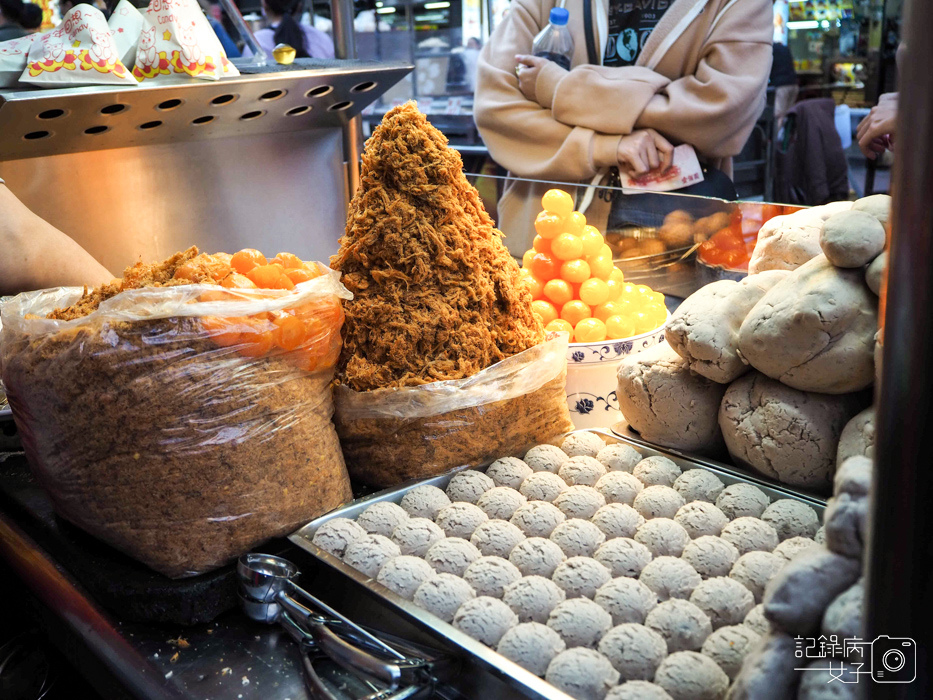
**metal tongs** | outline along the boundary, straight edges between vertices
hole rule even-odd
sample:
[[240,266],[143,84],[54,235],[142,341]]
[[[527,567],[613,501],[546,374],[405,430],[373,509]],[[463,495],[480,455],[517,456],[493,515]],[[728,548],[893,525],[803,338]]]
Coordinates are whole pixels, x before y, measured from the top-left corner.
[[297,585],[294,580],[300,573],[294,564],[285,559],[270,555],[251,553],[240,557],[237,567],[241,607],[250,619],[268,624],[279,623],[300,646],[306,683],[314,696],[332,700],[338,700],[326,687],[314,669],[312,656],[317,659],[325,656],[347,671],[365,680],[374,691],[361,700],[407,700],[431,691],[437,681],[435,663],[416,656],[404,654],[364,629]]

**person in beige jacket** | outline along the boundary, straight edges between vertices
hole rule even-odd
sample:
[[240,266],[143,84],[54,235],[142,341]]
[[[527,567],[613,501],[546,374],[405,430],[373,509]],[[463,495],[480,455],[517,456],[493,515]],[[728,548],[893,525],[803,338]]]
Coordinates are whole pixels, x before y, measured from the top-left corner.
[[[668,165],[670,144],[691,143],[703,163],[731,173],[731,157],[741,151],[763,109],[772,56],[772,3],[768,0],[514,0],[480,55],[474,107],[475,122],[493,159],[517,177],[558,182],[589,183],[613,166],[634,174]],[[628,9],[649,7],[663,10],[631,66],[603,66],[609,34],[609,11],[612,3],[622,3]],[[498,204],[499,226],[506,234],[510,250],[518,255],[531,244],[534,217],[540,209],[540,196],[548,186],[509,181]],[[547,24],[550,10],[559,4],[570,12],[568,25],[575,44],[569,72],[553,62],[529,56],[535,35]],[[601,64],[589,63],[584,18],[584,2],[592,2],[592,45]],[[587,212],[588,218],[600,219],[598,214]]]

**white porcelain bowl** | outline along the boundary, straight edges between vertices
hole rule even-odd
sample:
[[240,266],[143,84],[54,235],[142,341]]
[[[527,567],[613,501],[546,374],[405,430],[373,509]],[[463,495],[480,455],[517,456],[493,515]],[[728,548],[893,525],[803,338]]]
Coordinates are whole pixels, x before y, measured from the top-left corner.
[[598,343],[570,343],[568,349],[568,364],[566,385],[567,401],[571,419],[576,429],[587,428],[607,428],[622,420],[617,397],[617,371],[622,361],[627,357],[665,341],[664,325],[647,333],[627,338],[602,341]]

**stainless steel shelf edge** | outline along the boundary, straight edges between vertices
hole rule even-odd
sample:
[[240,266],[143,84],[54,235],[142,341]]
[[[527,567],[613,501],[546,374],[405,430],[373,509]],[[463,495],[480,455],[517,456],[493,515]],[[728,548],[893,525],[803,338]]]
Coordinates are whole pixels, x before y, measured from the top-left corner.
[[27,88],[0,91],[0,161],[99,150],[272,133],[293,132],[322,127],[342,127],[414,68],[410,64],[346,60],[323,61],[320,67],[249,74],[214,82],[192,80],[141,85],[135,88],[100,86],[52,89]]
[[[313,535],[320,526],[334,518],[356,518],[373,503],[385,501],[398,503],[405,493],[419,485],[432,485],[444,489],[457,470],[444,475],[410,482],[357,500],[316,519],[289,536],[290,541],[311,556],[319,570],[307,572],[329,582],[333,598],[328,602],[343,613],[353,616],[356,623],[391,632],[393,624],[403,620],[406,625],[430,637],[435,644],[451,649],[464,656],[468,671],[471,662],[479,673],[493,676],[500,693],[485,685],[482,679],[468,679],[483,686],[482,698],[517,697],[567,700],[568,696],[534,675],[405,599],[399,596],[312,543]],[[574,430],[573,432],[595,432],[608,441],[630,443],[645,456],[666,456],[684,470],[698,468],[714,472],[727,485],[740,482],[753,483],[773,499],[790,498],[804,502],[813,508],[821,520],[825,505],[824,501],[812,495],[798,493],[785,487],[752,477],[716,461],[686,456],[635,440],[608,430]],[[345,607],[359,604],[359,599],[364,596],[369,604],[359,609],[356,616]],[[466,697],[477,697],[474,687]],[[316,593],[320,594],[321,588],[316,586]]]

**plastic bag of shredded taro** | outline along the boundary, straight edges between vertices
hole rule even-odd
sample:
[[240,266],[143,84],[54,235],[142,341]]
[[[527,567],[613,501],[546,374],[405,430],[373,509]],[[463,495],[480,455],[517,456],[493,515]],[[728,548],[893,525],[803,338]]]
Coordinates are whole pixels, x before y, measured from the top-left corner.
[[288,289],[234,289],[215,284],[182,284],[131,289],[108,297],[89,314],[64,320],[46,318],[74,316],[60,310],[90,296],[78,288],[63,288],[23,293],[0,306],[0,369],[22,442],[33,471],[50,496],[59,515],[157,571],[174,578],[199,574],[227,563],[266,540],[283,535],[352,498],[350,486],[334,425],[331,381],[340,346],[341,300],[350,296],[333,270]]
[[358,392],[342,384],[335,388],[335,422],[350,474],[356,480],[372,485],[387,486],[411,479],[438,475],[460,466],[479,467],[505,455],[522,455],[533,445],[554,441],[573,428],[567,406],[565,389],[568,337],[567,333],[556,333],[543,343],[505,359],[465,379],[433,382],[419,386]]
[[132,74],[140,82],[153,79],[159,81],[181,78],[193,78],[209,80],[238,76],[239,72],[228,59],[217,37],[196,0],[152,0],[144,14],[135,63]]
[[123,85],[137,87],[137,83],[122,62],[106,20],[100,11],[88,4],[79,4],[67,13],[58,27],[42,35],[31,44],[26,66],[20,78],[21,82],[47,87],[69,85]]

